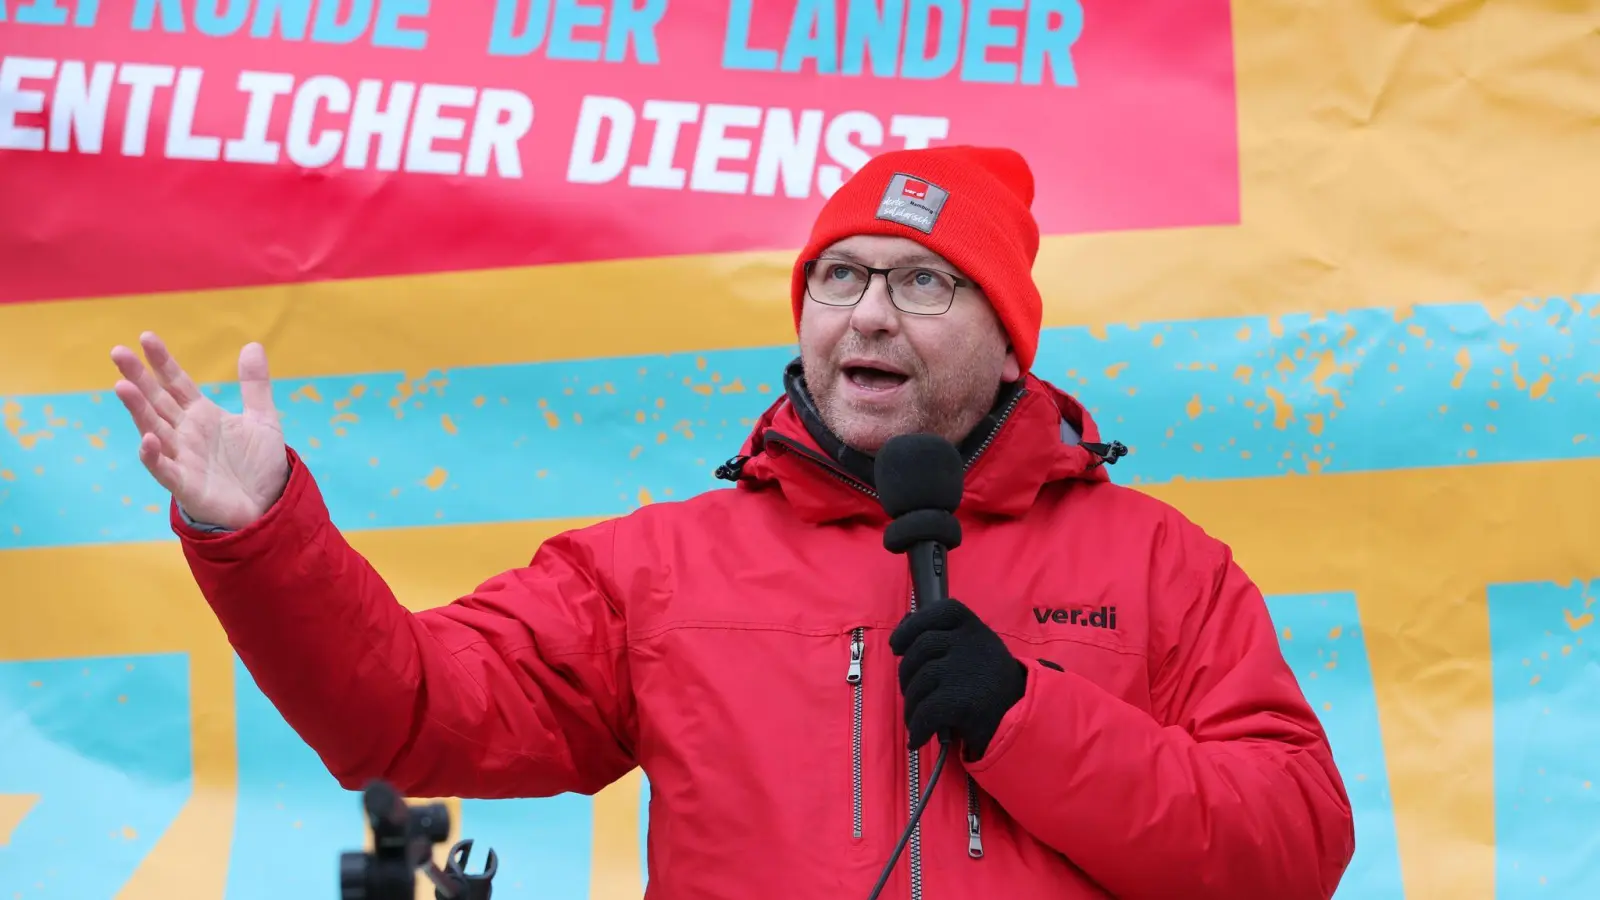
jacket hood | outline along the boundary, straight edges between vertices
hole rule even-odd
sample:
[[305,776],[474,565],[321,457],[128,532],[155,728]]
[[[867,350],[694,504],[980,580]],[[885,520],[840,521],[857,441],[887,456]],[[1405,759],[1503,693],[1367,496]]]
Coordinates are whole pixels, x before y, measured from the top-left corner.
[[[1101,443],[1098,427],[1077,399],[1030,373],[1020,381],[1004,386],[991,413],[958,446],[968,464],[960,513],[1012,518],[1026,512],[1046,483],[1071,480],[1108,481],[1104,467],[1128,452],[1120,442]],[[718,468],[716,475],[746,490],[778,490],[805,521],[818,522],[858,519],[881,522],[887,519],[873,488],[872,457],[847,447],[825,427],[804,385],[797,359],[784,372],[785,391],[756,422],[740,453]]]

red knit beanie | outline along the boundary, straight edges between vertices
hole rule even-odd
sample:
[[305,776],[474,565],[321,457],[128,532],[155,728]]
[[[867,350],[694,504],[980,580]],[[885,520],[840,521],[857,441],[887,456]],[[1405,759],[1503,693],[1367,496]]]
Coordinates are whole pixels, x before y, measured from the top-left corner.
[[914,240],[951,262],[983,290],[1007,332],[1024,374],[1030,369],[1035,356],[1042,316],[1042,300],[1031,275],[1039,244],[1039,230],[1030,210],[1035,181],[1023,156],[1009,149],[966,146],[947,146],[923,149],[892,151],[874,157],[829,198],[815,222],[809,240],[797,258],[792,275],[792,303],[797,330],[806,297],[804,264],[834,243],[855,234],[896,235]]

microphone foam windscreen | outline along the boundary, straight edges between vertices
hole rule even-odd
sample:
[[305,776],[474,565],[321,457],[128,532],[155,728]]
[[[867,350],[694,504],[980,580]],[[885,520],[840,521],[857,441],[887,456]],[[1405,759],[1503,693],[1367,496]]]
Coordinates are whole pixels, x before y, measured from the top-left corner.
[[892,518],[915,510],[935,509],[953,513],[959,505],[963,493],[964,463],[959,451],[949,441],[932,434],[919,433],[895,436],[887,441],[876,456],[874,470],[875,483],[883,507]]

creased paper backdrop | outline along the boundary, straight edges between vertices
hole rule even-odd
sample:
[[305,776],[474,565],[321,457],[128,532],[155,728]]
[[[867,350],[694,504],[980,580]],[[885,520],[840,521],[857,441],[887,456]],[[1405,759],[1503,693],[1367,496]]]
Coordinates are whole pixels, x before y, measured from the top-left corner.
[[[772,395],[792,345],[786,268],[820,202],[872,152],[933,143],[1005,143],[1025,152],[1037,171],[1046,326],[1035,371],[1083,397],[1109,435],[1132,447],[1112,477],[1175,503],[1227,541],[1268,593],[1284,650],[1329,728],[1358,816],[1358,848],[1340,898],[1600,897],[1600,631],[1592,629],[1600,581],[1600,7],[1585,3],[1017,0],[632,0],[350,0],[0,0],[0,898],[333,897],[338,852],[363,846],[359,811],[255,689],[196,593],[166,523],[166,495],[141,471],[106,351],[158,330],[220,403],[236,404],[235,353],[249,339],[267,345],[290,440],[318,472],[336,520],[414,609],[449,601],[566,527],[704,491]],[[450,803],[461,834],[500,851],[497,898],[624,898],[643,892],[648,783],[637,772],[592,798]]]

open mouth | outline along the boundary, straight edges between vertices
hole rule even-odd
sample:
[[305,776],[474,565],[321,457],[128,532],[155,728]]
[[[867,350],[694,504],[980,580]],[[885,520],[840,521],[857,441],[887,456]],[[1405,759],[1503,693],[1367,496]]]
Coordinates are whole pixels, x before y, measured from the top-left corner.
[[887,391],[898,387],[908,381],[908,376],[900,372],[865,364],[845,366],[842,371],[852,384],[869,391]]

